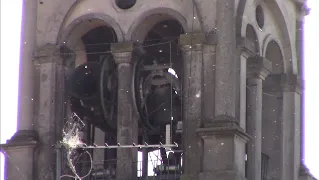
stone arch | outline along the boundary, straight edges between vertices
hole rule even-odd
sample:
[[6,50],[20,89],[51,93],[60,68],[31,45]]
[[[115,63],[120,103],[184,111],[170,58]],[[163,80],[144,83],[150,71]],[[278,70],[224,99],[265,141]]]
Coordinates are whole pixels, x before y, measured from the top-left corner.
[[94,29],[103,26],[107,26],[114,30],[116,39],[119,42],[123,41],[124,37],[122,31],[120,27],[113,18],[107,15],[99,13],[95,13],[91,14],[88,14],[81,16],[77,18],[65,27],[62,26],[63,29],[60,30],[57,42],[58,45],[62,45],[66,46],[72,50],[76,49],[75,53],[77,58],[76,59],[76,66],[85,62],[86,62],[87,57],[86,56],[85,47],[81,39],[85,34]]
[[254,43],[255,47],[255,52],[256,54],[260,54],[260,45],[257,34],[255,29],[251,24],[247,24],[246,29],[246,38],[247,38]]
[[186,19],[181,13],[175,10],[168,8],[161,7],[157,8],[151,9],[142,13],[137,19],[130,27],[126,37],[127,40],[142,41],[143,41],[146,36],[151,29],[158,23],[162,21],[169,20],[176,20],[180,23],[184,30],[184,32],[188,32],[187,20]]
[[82,36],[91,30],[97,27],[102,26],[108,26],[110,27],[115,31],[117,38],[119,42],[123,41],[124,37],[121,28],[117,22],[111,17],[105,14],[99,13],[91,13],[93,14],[88,14],[78,17],[64,28],[60,30],[58,37],[58,41],[57,39],[58,44],[63,44],[67,42],[65,41],[69,41],[71,44],[70,40],[74,40]]
[[279,40],[278,40],[270,35],[268,35],[264,40],[264,44],[262,47],[262,52],[263,56],[272,62],[272,74],[278,74],[283,73],[287,71],[287,66],[286,66],[284,57],[283,53],[283,49],[281,48]]
[[56,44],[59,42],[57,41],[60,31],[62,30],[60,30],[62,26],[65,23],[63,23],[71,10],[73,9],[76,4],[78,4],[78,1],[70,0],[57,0],[54,7],[52,8],[54,9],[53,13],[49,16],[51,18],[46,19],[49,23],[47,27],[44,31],[43,40],[44,41],[40,43],[44,43],[53,42],[51,43]]
[[280,32],[279,42],[277,42],[280,47],[281,48],[284,62],[283,61],[286,72],[291,72],[295,70],[296,68],[292,65],[294,65],[291,60],[293,55],[292,52],[293,47],[292,44],[289,34],[288,23],[286,18],[285,18],[284,14],[288,14],[286,12],[286,7],[282,4],[281,0],[270,0],[268,1],[263,1],[263,2],[268,8],[272,10],[272,15],[273,13],[274,18],[277,22],[277,28],[279,28]]
[[240,32],[242,32],[243,22],[243,17],[245,8],[247,1],[248,0],[240,0],[238,4],[237,10],[236,13],[236,35],[237,37],[241,37],[242,33]]
[[284,121],[283,117],[284,105],[282,88],[282,77],[285,70],[285,64],[283,52],[280,45],[278,40],[270,36],[265,42],[263,56],[272,62],[272,70],[270,75],[266,79],[263,84],[263,89],[262,122],[262,153],[266,154],[269,158],[268,163],[268,175],[272,178],[281,178],[281,164],[283,136],[282,132],[283,132]]
[[[254,4],[258,4],[260,3],[265,4],[267,8],[271,9],[276,20],[278,25],[277,27],[280,28],[281,36],[279,39],[281,40],[282,43],[279,43],[280,41],[278,41],[278,44],[279,44],[283,54],[284,64],[285,69],[287,72],[296,71],[296,62],[292,62],[291,60],[293,55],[292,52],[293,46],[289,35],[288,24],[289,24],[287,19],[283,16],[288,14],[284,5],[283,4],[282,0],[270,0],[266,1],[254,1]],[[244,20],[243,18],[246,6],[248,0],[239,0],[239,1],[236,13],[236,33],[237,37],[241,37],[243,35],[244,29],[247,26],[244,26]],[[263,53],[263,49],[259,51]]]

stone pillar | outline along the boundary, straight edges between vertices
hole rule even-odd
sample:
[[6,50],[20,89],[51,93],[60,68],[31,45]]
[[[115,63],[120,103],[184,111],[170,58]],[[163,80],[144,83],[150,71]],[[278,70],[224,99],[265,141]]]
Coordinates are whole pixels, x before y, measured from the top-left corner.
[[246,94],[247,86],[246,88],[247,82],[246,84],[247,74],[247,59],[255,55],[254,53],[255,51],[255,46],[254,42],[253,42],[248,39],[244,37],[238,37],[238,38],[237,42],[240,44],[237,44],[237,50],[239,54],[240,62],[240,81],[239,79],[240,85],[240,101],[238,104],[240,105],[239,112],[240,123],[240,127],[246,130]]
[[36,40],[37,14],[37,1],[27,0],[22,0],[22,15],[21,34],[20,49],[19,78],[17,124],[17,131],[12,138],[8,141],[6,145],[1,145],[1,151],[5,152],[7,164],[6,171],[6,179],[17,179],[34,180],[33,164],[34,158],[34,154],[33,150],[37,143],[36,133],[33,131],[34,115],[34,94],[35,96],[34,87],[34,67],[33,62]]
[[272,64],[269,60],[256,56],[249,59],[247,63],[248,68],[247,79],[247,84],[248,88],[247,93],[247,132],[252,138],[248,143],[248,152],[247,154],[248,160],[247,173],[248,171],[247,180],[261,180],[261,158],[262,132],[261,134],[262,128],[262,84],[264,79],[268,76],[272,68]]
[[23,7],[22,12],[21,37],[20,48],[21,48],[20,57],[19,79],[18,110],[18,131],[29,130],[33,130],[34,105],[34,94],[35,96],[34,87],[34,68],[33,61],[35,49],[36,38],[37,16],[37,2],[30,0],[23,0],[22,7]]
[[201,141],[196,133],[196,129],[200,127],[201,122],[202,82],[202,67],[204,34],[200,33],[194,33],[190,34],[185,34],[180,36],[180,44],[182,48],[182,53],[184,61],[183,82],[183,146],[184,152],[183,163],[184,175],[185,179],[196,180],[200,171],[200,159],[201,155],[200,151],[201,145]]
[[203,148],[203,157],[201,167],[201,171],[199,179],[203,180],[210,179],[213,177],[218,180],[227,179],[232,179],[236,180],[245,178],[245,144],[248,139],[248,137],[239,125],[239,119],[236,119],[239,106],[237,103],[237,93],[239,93],[239,88],[237,84],[238,78],[236,74],[239,68],[236,61],[236,50],[235,27],[235,18],[234,14],[235,10],[235,4],[233,0],[227,0],[223,1],[217,1],[216,10],[217,8],[217,37],[216,60],[215,81],[215,119],[210,123],[204,124],[203,128],[196,129],[202,138]]
[[[265,132],[263,132],[265,140],[263,147],[264,151],[270,156],[268,173],[270,178],[281,179],[296,179],[299,171],[300,159],[300,93],[301,91],[297,75],[293,74],[273,74],[268,77],[264,86],[264,91],[269,97],[266,96],[264,104],[267,106],[263,109],[266,111],[264,125]],[[272,103],[270,105],[266,102]],[[271,94],[274,97],[270,97]]]
[[[133,42],[126,42],[120,43],[112,44],[111,49],[114,59],[117,65],[118,77],[118,96],[117,131],[117,142],[124,145],[128,145],[133,143],[137,144],[138,136],[137,138],[138,125],[134,110],[133,111],[132,84],[132,60],[131,60],[133,48]],[[137,177],[137,148],[119,148],[117,151],[117,180],[131,180]]]
[[[37,83],[39,88],[37,100],[37,105],[38,109],[37,116],[35,123],[35,127],[39,137],[39,145],[37,149],[35,158],[36,168],[35,167],[36,175],[36,179],[50,180],[54,178],[55,160],[56,155],[54,150],[51,146],[57,143],[56,130],[56,126],[59,121],[56,117],[56,87],[57,67],[58,63],[62,63],[61,59],[59,55],[59,49],[54,45],[46,45],[37,50],[35,56],[35,62],[37,65],[37,71],[39,71],[39,82]],[[60,105],[61,108],[64,107]]]
[[[298,73],[301,80],[301,85],[304,86],[304,69],[304,45],[303,47],[304,39],[304,17],[309,14],[310,9],[309,9],[305,3],[306,2],[301,2],[297,0],[295,2],[297,11],[296,28],[296,37],[297,51]],[[304,153],[305,155],[304,148],[304,127],[305,129],[304,120],[305,122],[304,115],[304,92],[302,89],[301,93],[300,104],[300,165],[299,169],[306,169],[304,162]],[[304,173],[302,174],[308,174],[305,172],[310,172],[308,171],[303,171]]]
[[215,62],[216,48],[216,34],[214,33],[209,33],[211,34],[206,34],[205,39],[205,43],[203,46],[203,82],[202,89],[203,87],[202,93],[203,91],[202,100],[203,100],[202,107],[202,113],[203,117],[202,121],[203,123],[212,121],[214,118],[214,104],[215,98],[214,100],[215,74],[216,66]]
[[283,156],[283,162],[282,167],[283,171],[283,175],[281,179],[287,179],[298,180],[298,174],[300,166],[300,117],[300,110],[301,100],[300,102],[301,86],[299,80],[298,75],[294,74],[283,74],[281,78],[282,82],[283,100],[283,112],[282,116],[283,122],[282,138],[283,146],[282,152]]
[[217,1],[217,28],[217,38],[216,61],[216,65],[217,67],[215,75],[216,80],[215,93],[215,115],[219,116],[223,115],[224,116],[236,117],[236,108],[238,108],[236,105],[236,95],[239,91],[239,87],[236,87],[236,81],[238,81],[238,77],[236,76],[236,72],[238,67],[235,66],[236,56],[236,52],[235,23],[235,18],[234,14],[235,10],[235,5],[234,0],[225,0],[223,1]]

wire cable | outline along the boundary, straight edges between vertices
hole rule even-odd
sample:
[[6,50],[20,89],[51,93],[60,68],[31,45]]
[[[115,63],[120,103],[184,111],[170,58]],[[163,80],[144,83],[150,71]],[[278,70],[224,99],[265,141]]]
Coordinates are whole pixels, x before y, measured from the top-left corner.
[[81,180],[87,177],[91,174],[93,166],[93,160],[91,154],[87,151],[84,152],[87,154],[88,154],[90,161],[90,167],[89,171],[85,176],[81,177],[78,175],[75,169],[75,165],[74,167],[72,160],[71,162],[71,156],[70,158],[71,151],[69,151],[67,155],[68,161],[69,166],[72,171],[74,175],[75,176],[69,175],[64,175],[60,176],[60,178],[67,177],[75,179],[77,179]]

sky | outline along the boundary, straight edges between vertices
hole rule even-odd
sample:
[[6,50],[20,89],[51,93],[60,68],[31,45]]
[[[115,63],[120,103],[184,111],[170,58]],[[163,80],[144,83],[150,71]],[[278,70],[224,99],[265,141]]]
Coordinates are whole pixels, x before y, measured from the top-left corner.
[[[20,42],[21,3],[21,0],[1,0],[1,60],[1,67],[0,71],[1,77],[1,99],[0,128],[0,143],[5,143],[16,131],[17,103],[18,81],[18,73]],[[311,9],[310,15],[306,16],[305,21],[305,77],[306,81],[305,88],[305,142],[305,163],[315,177],[319,179],[319,79],[319,0],[308,0],[308,5]],[[3,164],[4,156],[1,155],[0,172],[0,180],[4,180]]]

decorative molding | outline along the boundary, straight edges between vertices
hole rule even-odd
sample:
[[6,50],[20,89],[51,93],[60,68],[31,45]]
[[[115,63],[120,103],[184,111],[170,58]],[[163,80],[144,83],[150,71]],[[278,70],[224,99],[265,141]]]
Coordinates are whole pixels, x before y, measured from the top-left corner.
[[264,86],[264,92],[296,92],[300,94],[303,89],[303,82],[300,77],[296,74],[292,74],[290,73],[288,74],[275,74],[269,75],[266,79]]
[[26,147],[32,147],[30,148],[36,147],[36,146],[38,143],[38,137],[36,132],[32,130],[18,130],[13,136],[10,140],[8,140],[6,144],[0,144],[0,151],[5,150],[3,151],[7,151],[13,149],[22,149]]
[[236,135],[242,138],[243,140],[248,141],[252,138],[239,126],[239,124],[234,117],[229,116],[225,115],[221,115],[223,116],[216,116],[214,120],[213,120],[209,123],[205,123],[203,128],[200,128],[195,131],[203,138],[208,136],[219,135]]
[[55,45],[51,44],[47,44],[37,49],[34,54],[34,59],[35,63],[39,64],[48,63],[53,63],[53,62],[57,61],[57,56],[59,59],[60,52],[59,48]]
[[128,41],[128,42],[115,43],[111,45],[111,52],[115,61],[116,64],[131,63],[132,59],[132,53],[134,49],[134,43],[132,41]]
[[271,73],[272,69],[272,62],[267,59],[260,56],[252,56],[254,57],[250,57],[247,62],[247,78],[259,78],[263,80]]
[[256,45],[253,41],[252,41],[249,39],[245,37],[238,37],[237,40],[237,44],[238,42],[237,46],[238,50],[247,57],[247,58],[251,56],[255,56],[256,48],[255,49]]
[[296,16],[298,21],[304,21],[304,17],[308,15],[309,15],[311,9],[307,7],[306,0],[293,0],[295,4],[296,8],[296,12],[297,12]]

